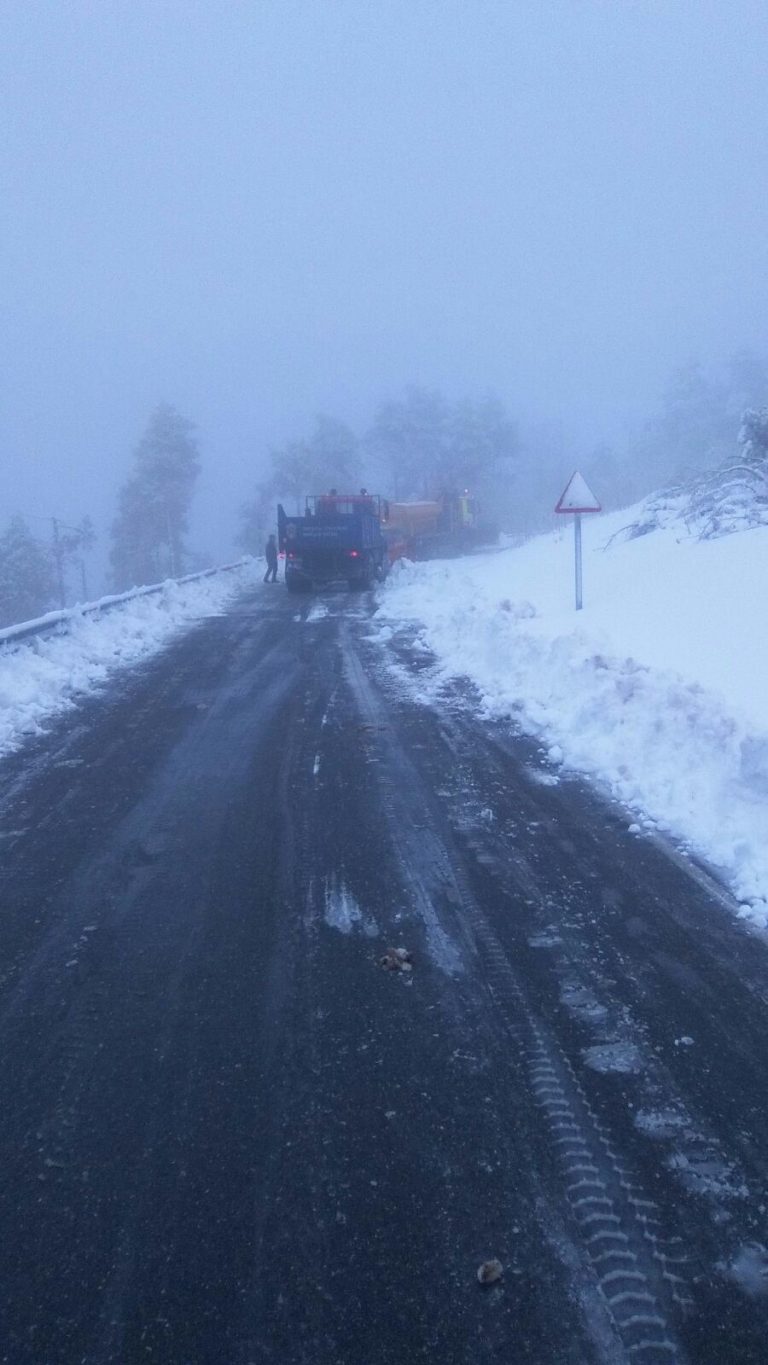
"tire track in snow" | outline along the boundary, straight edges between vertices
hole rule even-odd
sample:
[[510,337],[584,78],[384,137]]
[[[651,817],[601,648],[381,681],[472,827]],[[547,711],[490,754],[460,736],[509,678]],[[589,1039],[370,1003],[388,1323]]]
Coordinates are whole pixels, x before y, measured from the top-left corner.
[[[691,1302],[685,1274],[688,1257],[681,1239],[665,1235],[660,1210],[637,1175],[618,1157],[563,1049],[536,1015],[505,952],[471,890],[456,852],[442,835],[431,809],[431,797],[390,727],[380,740],[383,706],[367,677],[345,630],[341,630],[346,676],[381,762],[380,779],[384,807],[393,840],[409,878],[433,954],[446,971],[459,971],[478,953],[489,994],[516,1047],[528,1079],[532,1100],[541,1114],[550,1154],[582,1253],[592,1269],[627,1362],[633,1365],[684,1365],[685,1357],[672,1324],[673,1314],[685,1311]],[[435,903],[453,907],[450,924],[446,910],[439,914]]]

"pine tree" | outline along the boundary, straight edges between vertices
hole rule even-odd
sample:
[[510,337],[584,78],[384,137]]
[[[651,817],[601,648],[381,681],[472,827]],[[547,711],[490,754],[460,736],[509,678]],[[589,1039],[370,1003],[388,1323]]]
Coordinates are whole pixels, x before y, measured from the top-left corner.
[[52,607],[55,593],[53,567],[49,550],[32,535],[23,517],[15,516],[0,539],[0,625],[5,626],[36,618]]
[[136,451],[134,471],[120,490],[117,517],[113,525],[111,559],[115,586],[119,589],[183,574],[187,565],[186,533],[188,512],[199,469],[199,454],[193,435],[194,425],[168,405],[160,405],[153,414]]

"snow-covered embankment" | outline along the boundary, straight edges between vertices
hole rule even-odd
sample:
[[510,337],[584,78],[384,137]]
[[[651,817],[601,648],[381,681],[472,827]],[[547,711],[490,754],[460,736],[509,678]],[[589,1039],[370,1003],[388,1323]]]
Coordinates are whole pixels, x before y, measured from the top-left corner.
[[508,715],[547,745],[553,765],[583,772],[606,785],[631,811],[633,825],[667,830],[721,870],[742,905],[743,916],[764,927],[768,920],[768,527],[701,542],[691,539],[681,523],[625,543],[607,541],[634,516],[627,512],[584,520],[584,611],[574,611],[572,533],[569,527],[511,550],[453,561],[399,566],[382,592],[377,622],[384,637],[395,621],[414,621],[439,662],[426,685],[434,691],[446,676],[464,675],[474,681],[486,715]]

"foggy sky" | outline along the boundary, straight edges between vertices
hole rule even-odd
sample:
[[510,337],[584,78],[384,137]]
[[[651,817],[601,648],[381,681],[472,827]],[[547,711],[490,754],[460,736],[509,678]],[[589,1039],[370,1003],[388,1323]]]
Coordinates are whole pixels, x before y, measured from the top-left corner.
[[165,399],[198,423],[205,470],[196,499],[195,542],[223,556],[230,549],[239,503],[250,494],[267,446],[302,433],[320,410],[364,427],[378,402],[413,382],[441,388],[451,397],[494,389],[515,415],[558,423],[582,447],[612,436],[656,406],[670,369],[693,355],[714,363],[744,344],[766,349],[768,226],[768,7],[761,0],[263,0],[6,0],[0,4],[0,264],[2,284],[1,522],[12,512],[98,520],[103,549],[116,493],[152,407]]

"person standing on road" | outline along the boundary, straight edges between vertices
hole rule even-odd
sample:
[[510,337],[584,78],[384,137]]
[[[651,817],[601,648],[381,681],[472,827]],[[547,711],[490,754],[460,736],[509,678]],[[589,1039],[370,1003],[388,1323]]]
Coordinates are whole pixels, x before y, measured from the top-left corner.
[[270,582],[277,582],[278,555],[275,534],[270,534],[265,549],[265,555],[267,566],[267,570],[263,580],[265,583]]

